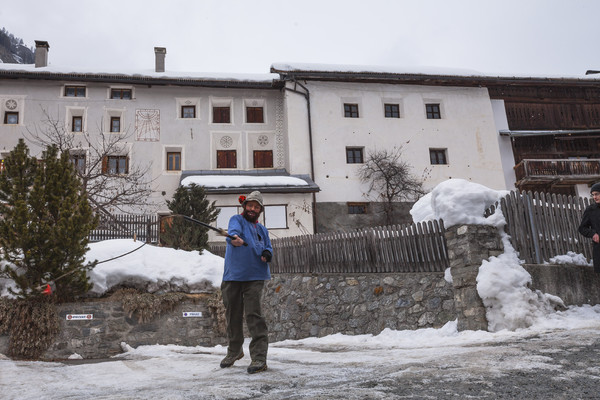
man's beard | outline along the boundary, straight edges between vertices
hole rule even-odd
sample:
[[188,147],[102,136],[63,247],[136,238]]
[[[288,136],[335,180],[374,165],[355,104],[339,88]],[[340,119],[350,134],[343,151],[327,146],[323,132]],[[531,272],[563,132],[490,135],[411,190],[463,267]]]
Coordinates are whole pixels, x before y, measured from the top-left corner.
[[248,221],[254,223],[256,223],[258,220],[260,213],[256,213],[252,211],[245,210],[242,212],[242,216]]

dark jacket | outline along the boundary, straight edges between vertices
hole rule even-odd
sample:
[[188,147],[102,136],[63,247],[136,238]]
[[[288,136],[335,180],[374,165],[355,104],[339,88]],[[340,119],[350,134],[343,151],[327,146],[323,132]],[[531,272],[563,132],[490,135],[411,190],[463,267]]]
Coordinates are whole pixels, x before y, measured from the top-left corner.
[[584,236],[591,239],[595,233],[600,234],[600,206],[596,203],[590,205],[585,209],[580,226],[579,227],[579,232]]
[[[591,239],[596,234],[600,234],[600,206],[596,203],[590,205],[586,208],[582,217],[582,220],[578,230],[584,236]],[[600,244],[595,242],[593,244],[593,260],[595,273],[596,272],[600,273]]]

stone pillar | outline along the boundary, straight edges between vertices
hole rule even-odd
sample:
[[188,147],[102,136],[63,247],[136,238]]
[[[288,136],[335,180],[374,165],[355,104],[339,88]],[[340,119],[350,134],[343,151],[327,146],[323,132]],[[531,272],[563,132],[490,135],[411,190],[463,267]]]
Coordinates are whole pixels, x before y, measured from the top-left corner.
[[496,227],[484,225],[461,225],[448,228],[445,233],[446,240],[453,284],[455,308],[457,315],[457,327],[459,331],[468,330],[488,330],[488,324],[485,307],[477,291],[477,277],[482,261],[492,256],[497,256],[503,252],[503,244]]

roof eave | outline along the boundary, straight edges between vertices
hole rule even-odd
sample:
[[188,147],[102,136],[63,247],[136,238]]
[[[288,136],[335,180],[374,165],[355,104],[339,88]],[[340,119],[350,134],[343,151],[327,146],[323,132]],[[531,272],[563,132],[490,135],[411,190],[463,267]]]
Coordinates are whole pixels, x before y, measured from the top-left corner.
[[183,86],[208,87],[241,88],[253,88],[276,89],[282,88],[283,84],[280,80],[274,79],[270,81],[237,80],[221,79],[213,79],[162,77],[154,77],[141,75],[137,76],[114,74],[97,74],[73,73],[37,72],[6,70],[0,70],[0,79],[31,79],[88,82],[105,82],[116,83],[139,84]]

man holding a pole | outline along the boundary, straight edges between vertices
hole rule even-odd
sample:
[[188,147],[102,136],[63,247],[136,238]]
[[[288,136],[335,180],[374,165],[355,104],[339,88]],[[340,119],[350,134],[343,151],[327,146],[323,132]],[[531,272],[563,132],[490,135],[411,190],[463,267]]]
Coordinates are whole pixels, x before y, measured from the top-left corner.
[[256,190],[246,197],[240,196],[243,210],[242,215],[234,215],[229,222],[223,281],[221,287],[223,300],[226,310],[227,332],[229,342],[227,355],[220,363],[221,368],[231,367],[235,362],[243,357],[243,317],[245,316],[248,329],[252,338],[249,347],[251,362],[246,371],[251,374],[267,370],[268,330],[265,319],[262,314],[261,304],[264,281],[270,279],[270,272],[268,264],[271,260],[273,252],[267,229],[257,221],[264,208],[262,194]]

